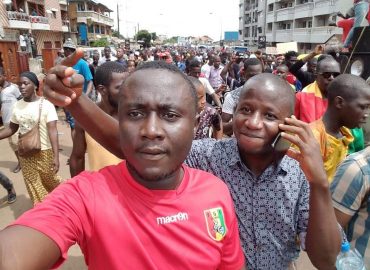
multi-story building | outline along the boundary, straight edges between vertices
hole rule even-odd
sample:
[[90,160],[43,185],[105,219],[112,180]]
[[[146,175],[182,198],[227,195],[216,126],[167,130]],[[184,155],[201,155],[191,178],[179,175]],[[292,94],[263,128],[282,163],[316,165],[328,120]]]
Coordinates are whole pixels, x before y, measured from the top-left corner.
[[246,46],[252,46],[257,43],[258,31],[258,9],[262,7],[262,6],[259,0],[240,0],[239,5],[239,33]]
[[107,38],[109,39],[112,33],[112,28],[114,24],[114,20],[110,16],[110,12],[113,11],[103,4],[95,0],[69,0],[68,12],[71,32],[76,35],[77,43],[81,45],[90,45],[92,42],[101,38]]
[[32,34],[36,42],[37,48],[37,54],[41,54],[43,48],[61,48],[63,40],[69,31],[67,15],[67,4],[66,0],[9,0],[0,2],[0,21],[3,28],[3,39],[11,41],[18,41],[20,34]]
[[266,41],[269,46],[273,46],[277,43],[296,41],[298,44],[298,50],[304,52],[313,49],[316,44],[323,43],[327,40],[334,34],[341,34],[341,29],[327,25],[331,15],[339,11],[345,12],[353,2],[342,0],[240,0],[239,5],[240,12],[239,21],[239,29],[240,39],[244,40],[247,46],[257,46],[257,41],[259,36],[266,36]]

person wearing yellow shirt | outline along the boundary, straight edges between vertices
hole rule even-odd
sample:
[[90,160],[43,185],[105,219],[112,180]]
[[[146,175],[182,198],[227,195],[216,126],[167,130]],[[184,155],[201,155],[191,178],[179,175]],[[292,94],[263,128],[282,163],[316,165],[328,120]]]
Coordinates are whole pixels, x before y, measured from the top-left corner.
[[[76,122],[76,132],[73,141],[73,147],[69,162],[71,176],[73,177],[85,170],[85,152],[87,152],[89,168],[90,171],[97,171],[106,166],[118,164],[121,160],[113,154],[108,151],[92,138],[88,133],[84,131],[80,124]],[[97,105],[106,113],[117,119],[118,109],[118,97],[120,88],[123,82],[128,75],[129,74],[126,67],[116,62],[110,61],[103,64],[97,68],[94,78],[94,85],[101,95],[103,99]],[[92,114],[91,117],[95,117]]]
[[365,123],[370,111],[370,88],[362,78],[348,74],[342,74],[333,80],[328,89],[328,107],[322,118],[311,123],[310,126],[319,144],[324,162],[324,166],[327,173],[329,182],[331,182],[335,174],[338,165],[344,160],[348,153],[348,145],[353,141],[353,137],[349,129],[358,127],[362,124]]

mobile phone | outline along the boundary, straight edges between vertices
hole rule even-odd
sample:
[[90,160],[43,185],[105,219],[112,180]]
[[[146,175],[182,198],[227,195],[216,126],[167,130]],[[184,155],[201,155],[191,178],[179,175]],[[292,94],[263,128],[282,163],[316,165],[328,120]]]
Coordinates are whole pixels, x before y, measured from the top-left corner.
[[278,134],[271,145],[274,150],[278,152],[285,152],[290,148],[291,144],[291,142],[281,136],[281,132],[278,133]]

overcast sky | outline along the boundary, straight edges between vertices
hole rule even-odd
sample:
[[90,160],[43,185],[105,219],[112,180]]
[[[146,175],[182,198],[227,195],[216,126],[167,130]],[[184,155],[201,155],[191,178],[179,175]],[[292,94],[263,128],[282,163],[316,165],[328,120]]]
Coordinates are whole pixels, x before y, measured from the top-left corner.
[[169,36],[198,36],[207,35],[216,40],[220,39],[221,32],[228,31],[238,31],[238,24],[239,10],[238,8],[239,0],[185,0],[181,1],[177,0],[98,0],[116,12],[110,14],[115,20],[115,30],[117,27],[117,2],[119,2],[118,6],[120,17],[120,31],[122,35],[132,37],[139,26],[140,29],[145,29],[151,32],[156,32],[158,35],[163,34]]

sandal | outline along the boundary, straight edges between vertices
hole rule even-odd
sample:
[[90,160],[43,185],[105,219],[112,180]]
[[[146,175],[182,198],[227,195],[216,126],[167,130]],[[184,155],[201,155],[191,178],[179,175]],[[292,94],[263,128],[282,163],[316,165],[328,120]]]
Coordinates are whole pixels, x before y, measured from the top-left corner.
[[7,199],[7,203],[10,204],[14,203],[16,201],[17,197],[15,192],[11,192],[9,193],[8,194]]
[[13,173],[18,173],[21,169],[21,167],[19,163],[18,163],[16,167],[13,169]]

